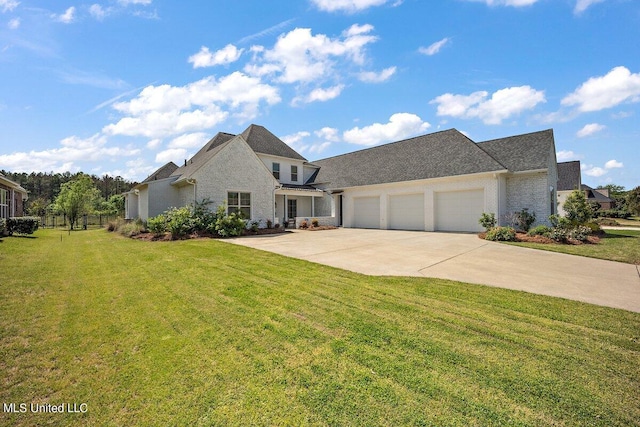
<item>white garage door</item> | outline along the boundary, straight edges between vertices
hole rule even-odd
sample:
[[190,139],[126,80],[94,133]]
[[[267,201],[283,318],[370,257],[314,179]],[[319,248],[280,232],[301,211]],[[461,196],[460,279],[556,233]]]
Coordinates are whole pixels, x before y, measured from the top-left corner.
[[369,228],[380,229],[380,198],[376,196],[377,197],[362,197],[354,198],[354,227],[359,228]]
[[448,192],[441,192],[435,193],[435,229],[439,231],[481,231],[483,230],[478,221],[484,210],[484,190],[479,190]]
[[418,230],[425,231],[424,212],[424,194],[411,194],[409,195],[394,195],[389,197],[389,228],[403,230]]

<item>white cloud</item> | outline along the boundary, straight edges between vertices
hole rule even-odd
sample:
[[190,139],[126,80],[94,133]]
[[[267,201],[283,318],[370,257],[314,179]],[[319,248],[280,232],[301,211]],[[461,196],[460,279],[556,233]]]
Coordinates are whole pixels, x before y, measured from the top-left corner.
[[313,144],[308,148],[308,152],[311,153],[316,154],[320,154],[324,151],[331,145],[331,141],[327,141],[319,143]]
[[146,147],[150,149],[156,149],[160,147],[162,143],[162,140],[158,138],[154,139],[153,139],[147,142]]
[[522,86],[502,89],[497,91],[488,99],[488,92],[484,91],[475,92],[469,95],[456,95],[448,93],[433,99],[429,104],[437,104],[437,115],[464,118],[480,118],[486,124],[501,124],[503,120],[519,114],[526,110],[530,110],[540,103],[546,102],[544,91],[539,91],[527,86]]
[[562,99],[561,104],[567,106],[577,106],[578,111],[583,112],[592,112],[614,107],[625,102],[630,102],[634,103],[640,101],[640,73],[632,74],[625,66],[619,66],[611,70],[604,76],[590,78],[572,93]]
[[610,160],[605,163],[605,169],[622,168],[624,167],[624,164],[621,162],[619,162],[614,159]]
[[232,63],[239,59],[244,49],[237,49],[237,47],[231,44],[229,44],[218,51],[212,52],[205,46],[201,47],[200,51],[188,58],[188,62],[193,64],[193,68],[211,67],[218,65],[224,65]]
[[299,143],[305,138],[311,135],[309,132],[305,131],[301,131],[294,134],[284,136],[280,138],[280,139],[288,145],[294,145]]
[[175,163],[179,165],[187,158],[187,150],[182,148],[174,148],[172,149],[168,149],[163,151],[156,154],[155,158],[155,162],[163,164],[173,161]]
[[12,18],[8,23],[8,28],[13,30],[18,29],[21,23],[20,18]]
[[450,40],[450,38],[445,38],[443,39],[438,41],[425,48],[426,47],[421,47],[418,49],[420,53],[430,56],[437,54]]
[[605,129],[607,127],[606,126],[599,124],[595,123],[591,123],[586,125],[576,133],[577,137],[581,138],[589,136],[601,131]]
[[226,119],[231,115],[243,121],[255,118],[258,114],[259,107],[264,104],[272,105],[281,101],[277,88],[263,83],[257,78],[248,76],[240,72],[236,72],[218,79],[211,76],[184,86],[177,87],[168,85],[148,86],[141,91],[136,98],[126,102],[113,103],[113,108],[128,116],[121,119],[116,123],[107,125],[103,131],[108,134],[138,135],[156,138],[209,129]]
[[118,4],[119,3],[125,6],[132,5],[149,5],[151,4],[153,0],[118,0]]
[[311,91],[307,96],[294,98],[292,102],[293,105],[296,105],[300,103],[325,102],[338,97],[341,93],[344,88],[344,85],[338,85],[325,89],[321,88],[317,88]]
[[75,14],[76,10],[75,7],[71,6],[64,13],[60,15],[55,15],[54,13],[53,18],[57,21],[65,24],[69,24],[72,23],[75,19]]
[[74,170],[76,162],[102,162],[107,159],[119,160],[123,157],[139,155],[141,150],[129,147],[108,147],[106,135],[96,134],[88,138],[80,138],[76,136],[71,136],[60,141],[61,147],[42,151],[16,152],[6,155],[0,155],[0,168],[9,169],[16,172],[28,171],[59,172]]
[[331,38],[324,34],[312,35],[310,28],[297,28],[279,37],[273,49],[253,48],[254,62],[246,67],[245,71],[256,76],[275,75],[276,81],[283,83],[308,83],[316,81],[323,81],[337,76],[336,67],[337,61],[341,61],[341,68],[345,68],[349,62],[358,65],[362,65],[366,59],[365,49],[368,44],[375,42],[379,38],[369,34],[374,28],[370,25],[361,25],[355,24],[342,33],[341,37]]
[[407,113],[396,113],[391,116],[387,124],[376,123],[362,128],[356,127],[343,133],[343,137],[344,141],[355,144],[370,146],[376,145],[387,142],[404,139],[411,136],[416,135],[425,131],[430,127],[430,123],[424,122],[418,115]]
[[363,82],[368,83],[380,83],[385,81],[395,74],[397,69],[395,66],[384,69],[378,73],[371,71],[362,72],[358,74],[358,79]]
[[96,19],[101,21],[102,20],[108,15],[109,11],[98,4],[94,4],[89,7],[89,11],[90,15],[94,17]]
[[313,4],[315,4],[317,8],[323,11],[330,12],[342,11],[345,12],[352,13],[364,10],[371,7],[380,6],[388,2],[388,0],[311,0]]
[[14,9],[21,3],[15,0],[0,0],[0,9],[2,9],[2,12],[9,12],[14,10]]
[[192,148],[196,147],[199,148],[203,146],[211,137],[206,133],[200,132],[195,133],[190,133],[182,135],[176,138],[169,142],[168,148]]
[[539,0],[466,0],[469,1],[482,2],[490,6],[503,6],[520,7],[529,6],[534,4]]
[[562,162],[579,159],[579,156],[574,153],[573,151],[566,150],[562,150],[556,153],[556,157],[557,161]]
[[324,127],[319,130],[313,132],[319,138],[332,142],[336,142],[340,141],[340,138],[338,129],[329,127]]
[[580,14],[586,10],[588,8],[593,5],[605,1],[603,0],[577,0],[575,5],[574,12],[576,14]]

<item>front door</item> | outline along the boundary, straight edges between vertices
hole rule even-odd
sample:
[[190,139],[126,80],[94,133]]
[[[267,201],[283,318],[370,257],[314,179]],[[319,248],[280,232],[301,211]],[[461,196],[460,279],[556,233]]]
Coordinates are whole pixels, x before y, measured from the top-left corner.
[[297,200],[295,199],[288,199],[287,208],[287,218],[290,219],[294,219],[297,215]]

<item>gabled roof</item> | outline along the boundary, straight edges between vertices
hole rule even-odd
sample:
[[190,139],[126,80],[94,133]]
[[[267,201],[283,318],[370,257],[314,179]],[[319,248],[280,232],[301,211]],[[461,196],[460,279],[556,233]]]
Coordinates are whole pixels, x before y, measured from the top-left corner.
[[144,184],[153,181],[167,178],[172,175],[172,173],[179,167],[175,163],[169,162],[148,176],[141,184]]
[[542,131],[487,141],[478,143],[478,146],[502,164],[511,172],[517,172],[547,169],[550,163],[550,156],[555,155],[554,146],[554,141],[553,130],[550,129]]
[[226,146],[234,139],[238,137],[229,134],[219,133],[213,138],[189,160],[185,164],[174,171],[171,176],[175,176],[178,177],[177,181],[183,181],[190,178],[199,168],[207,162]]
[[252,149],[257,153],[271,155],[305,161],[307,160],[269,131],[262,126],[251,124],[241,135]]
[[614,200],[597,191],[588,185],[582,184],[581,189],[586,192],[587,201],[588,200],[600,202],[614,202]]
[[19,184],[11,180],[2,174],[0,172],[0,183],[4,184],[4,185],[13,189],[18,192],[23,194],[23,199],[28,193],[29,192],[25,189]]
[[457,130],[451,129],[387,144],[313,162],[320,167],[314,183],[327,183],[334,189],[365,185],[369,185],[434,178],[489,172],[506,171],[506,167]]
[[570,191],[582,188],[581,187],[581,176],[580,161],[571,161],[569,162],[562,162],[557,164],[558,168],[558,191]]

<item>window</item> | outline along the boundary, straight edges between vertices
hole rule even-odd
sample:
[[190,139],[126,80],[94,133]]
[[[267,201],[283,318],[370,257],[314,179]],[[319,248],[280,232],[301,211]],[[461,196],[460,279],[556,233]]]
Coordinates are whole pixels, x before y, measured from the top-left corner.
[[273,175],[276,179],[280,179],[280,164],[275,162],[274,162],[272,164],[272,171]]
[[243,216],[244,219],[251,219],[251,193],[235,192],[228,192],[228,197],[227,201],[228,205],[228,214],[236,212],[240,212]]
[[296,182],[298,181],[298,168],[296,165],[292,165],[291,168],[291,181]]
[[297,217],[297,200],[295,199],[289,199],[287,200],[288,204],[287,218],[293,218]]
[[0,189],[0,218],[7,218],[9,217],[8,202],[8,191],[5,189]]

